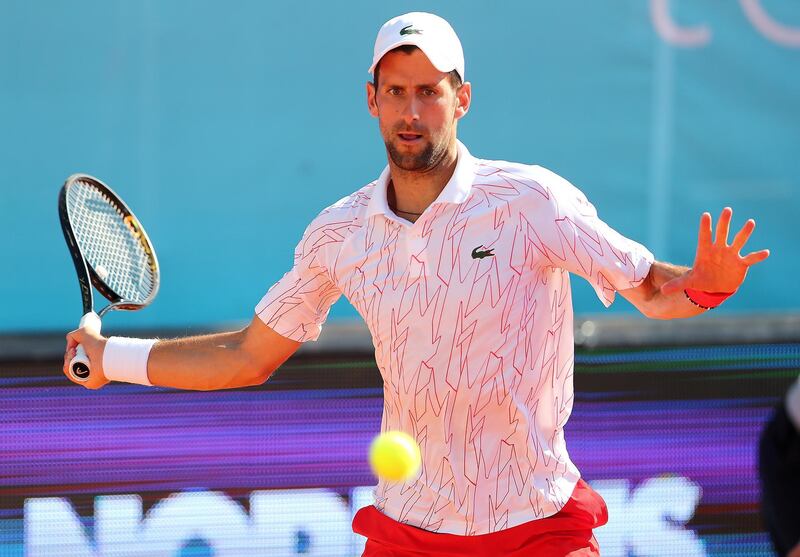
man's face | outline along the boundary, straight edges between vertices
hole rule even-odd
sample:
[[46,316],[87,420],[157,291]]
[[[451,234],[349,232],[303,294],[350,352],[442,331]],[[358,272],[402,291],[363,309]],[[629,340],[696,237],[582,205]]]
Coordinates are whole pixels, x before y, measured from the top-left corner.
[[379,119],[379,125],[389,156],[394,164],[406,171],[424,171],[434,167],[442,160],[450,144],[455,141],[456,121],[466,113],[469,105],[470,87],[467,83],[456,89],[447,74],[436,69],[421,50],[417,49],[408,54],[401,51],[388,52],[381,60],[377,88],[371,83],[367,84],[368,105],[371,114]]

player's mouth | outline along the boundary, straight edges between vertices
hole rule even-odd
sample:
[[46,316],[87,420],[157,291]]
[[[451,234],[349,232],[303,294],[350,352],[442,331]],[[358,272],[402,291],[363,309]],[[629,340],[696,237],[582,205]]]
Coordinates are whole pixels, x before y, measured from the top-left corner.
[[405,144],[414,144],[420,142],[424,136],[421,133],[413,132],[398,132],[397,137]]

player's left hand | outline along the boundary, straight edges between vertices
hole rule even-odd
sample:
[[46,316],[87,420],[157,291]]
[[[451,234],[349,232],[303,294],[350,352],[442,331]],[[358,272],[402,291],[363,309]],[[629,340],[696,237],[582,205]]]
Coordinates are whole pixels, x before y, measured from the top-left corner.
[[744,280],[749,267],[766,259],[769,255],[769,250],[765,249],[742,256],[740,253],[755,227],[755,220],[749,219],[735,236],[732,245],[727,244],[732,213],[732,209],[726,206],[721,213],[713,240],[712,237],[712,219],[710,213],[705,213],[701,216],[697,250],[693,267],[682,275],[663,284],[660,291],[664,294],[671,294],[689,288],[707,292],[724,293],[731,293],[737,290]]

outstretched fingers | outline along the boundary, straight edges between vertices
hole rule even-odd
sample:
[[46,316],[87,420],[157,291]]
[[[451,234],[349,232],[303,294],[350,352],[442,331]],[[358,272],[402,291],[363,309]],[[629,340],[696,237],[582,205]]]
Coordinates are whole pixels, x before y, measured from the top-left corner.
[[725,207],[720,216],[717,226],[715,244],[719,246],[726,246],[729,233],[730,224],[732,216],[732,209],[729,207]]
[[743,260],[746,265],[750,266],[760,262],[768,258],[770,254],[769,248],[755,252],[753,252],[743,257]]
[[732,245],[735,249],[737,253],[740,252],[750,237],[755,227],[755,222],[753,219],[749,219],[740,230],[736,235],[733,241]]
[[712,218],[709,212],[704,212],[701,216],[698,237],[698,242],[700,246],[710,245],[712,242]]

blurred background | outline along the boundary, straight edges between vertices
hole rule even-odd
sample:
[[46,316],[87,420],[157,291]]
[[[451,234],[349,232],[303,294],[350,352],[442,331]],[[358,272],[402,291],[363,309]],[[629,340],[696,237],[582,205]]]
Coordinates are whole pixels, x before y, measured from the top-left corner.
[[172,336],[242,326],[262,295],[291,265],[294,245],[318,211],[376,178],[387,162],[376,123],[366,111],[365,88],[375,35],[383,21],[409,10],[433,11],[450,21],[463,42],[474,103],[458,134],[475,156],[544,165],[581,187],[608,224],[650,248],[659,260],[692,265],[700,213],[732,206],[736,230],[750,217],[758,221],[748,251],[769,247],[773,255],[751,271],[739,293],[709,315],[680,323],[647,321],[621,298],[606,311],[583,280],[573,280],[577,346],[575,411],[566,431],[573,460],[609,504],[611,522],[596,533],[605,556],[773,555],[759,512],[757,449],[759,432],[788,385],[800,372],[800,253],[795,226],[800,213],[800,5],[794,0],[622,0],[614,2],[471,1],[313,2],[174,0],[43,2],[0,0],[0,215],[3,227],[0,320],[0,555],[99,557],[109,555],[359,555],[362,541],[350,532],[350,517],[370,501],[374,480],[365,461],[367,446],[380,427],[382,389],[368,334],[345,299],[335,305],[320,342],[308,344],[263,386],[222,392],[192,393],[115,384],[93,393],[67,382],[60,370],[64,334],[76,326],[81,314],[79,289],[56,215],[57,192],[68,175],[82,171],[103,179],[133,207],[157,248],[163,282],[155,304],[138,313],[110,313],[103,324],[107,333]]

